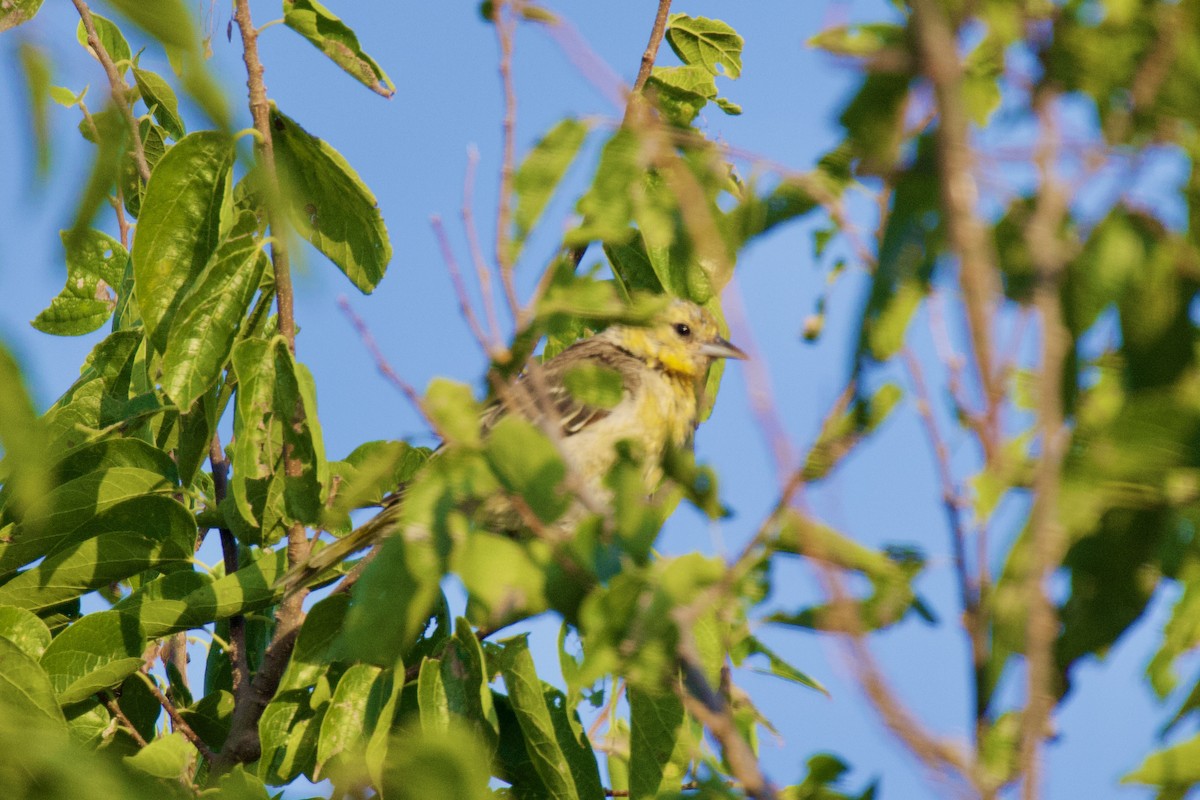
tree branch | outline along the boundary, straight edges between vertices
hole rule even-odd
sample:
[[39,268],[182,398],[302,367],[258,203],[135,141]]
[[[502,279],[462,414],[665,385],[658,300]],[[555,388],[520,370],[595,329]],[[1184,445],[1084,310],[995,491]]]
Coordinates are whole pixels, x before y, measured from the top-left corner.
[[667,20],[670,12],[671,0],[659,0],[657,11],[648,42],[641,58],[639,69],[630,91],[630,102],[640,94],[650,76],[653,66],[656,61],[658,51],[665,33]]
[[112,716],[119,721],[133,740],[137,743],[139,747],[147,747],[147,742],[120,707],[116,699],[108,692],[102,692],[97,695],[101,700]]
[[130,130],[133,159],[143,182],[148,182],[150,178],[150,171],[141,138],[138,121],[133,115],[128,96],[129,88],[124,82],[112,59],[100,41],[90,9],[84,0],[71,0],[78,12],[87,34],[87,42],[104,69],[109,82],[113,99],[120,110]]
[[509,244],[512,221],[512,199],[515,170],[515,138],[516,96],[512,78],[513,37],[516,25],[512,18],[507,0],[496,2],[493,20],[500,52],[499,71],[503,92],[502,146],[503,152],[496,224],[496,260],[509,309],[514,319],[519,315],[520,305],[513,280],[513,266]]
[[201,756],[211,764],[215,763],[217,756],[182,717],[172,702],[162,691],[152,677],[140,671],[136,673],[143,681],[150,691],[167,713],[172,723],[173,729],[181,733],[194,745]]
[[1048,593],[1048,581],[1062,558],[1063,533],[1058,506],[1062,466],[1067,440],[1062,403],[1063,369],[1070,341],[1062,315],[1060,285],[1065,259],[1060,232],[1068,201],[1055,171],[1059,146],[1053,106],[1056,93],[1043,86],[1034,95],[1034,109],[1042,129],[1035,157],[1041,188],[1024,235],[1036,269],[1035,303],[1042,320],[1042,359],[1039,378],[1037,421],[1041,442],[1041,454],[1035,471],[1033,508],[1030,517],[1032,561],[1026,580],[1025,596],[1030,600],[1026,645],[1028,697],[1022,723],[1020,766],[1024,779],[1021,796],[1026,800],[1040,796],[1040,749],[1050,727],[1050,715],[1056,698],[1053,647],[1058,630],[1058,617]]
[[992,325],[998,288],[994,257],[988,237],[976,213],[977,189],[973,173],[974,156],[969,139],[969,123],[962,95],[963,70],[955,34],[936,0],[912,0],[912,19],[922,72],[932,84],[938,113],[937,142],[938,173],[944,218],[952,250],[959,259],[959,278],[967,319],[974,361],[985,399],[985,425],[981,441],[987,463],[994,464],[1001,458],[999,412],[1005,388],[995,369],[992,338]]
[[[228,654],[231,664],[233,693],[236,699],[242,696],[249,688],[250,674],[246,644],[245,615],[238,614],[229,618],[230,637]],[[209,452],[215,499],[220,504],[227,495],[229,465],[218,434],[214,433]],[[225,571],[225,575],[233,575],[239,568],[239,559],[236,538],[228,528],[218,528]]]

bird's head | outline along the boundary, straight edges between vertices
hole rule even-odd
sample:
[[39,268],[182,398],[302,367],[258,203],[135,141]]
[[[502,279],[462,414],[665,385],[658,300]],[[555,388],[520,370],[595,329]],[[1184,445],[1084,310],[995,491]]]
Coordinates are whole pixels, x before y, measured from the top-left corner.
[[694,303],[676,298],[663,310],[655,321],[645,327],[615,326],[606,331],[606,336],[615,344],[633,355],[674,374],[695,379],[703,376],[712,362],[719,358],[747,359],[745,353],[720,335],[717,322],[711,313]]

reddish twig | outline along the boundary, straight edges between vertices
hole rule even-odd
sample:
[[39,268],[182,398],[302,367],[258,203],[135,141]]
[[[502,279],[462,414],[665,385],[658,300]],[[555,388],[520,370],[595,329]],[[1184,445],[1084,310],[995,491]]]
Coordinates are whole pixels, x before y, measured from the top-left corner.
[[100,41],[90,9],[84,0],[72,0],[86,31],[88,45],[104,69],[110,86],[112,98],[118,107],[130,130],[132,155],[139,174],[143,182],[148,182],[151,174],[140,135],[139,124],[133,114],[129,98],[129,87],[125,84],[110,55]]
[[440,217],[434,214],[430,219],[430,223],[437,240],[454,288],[461,312],[478,344],[484,352],[491,356],[493,349],[489,340],[473,310],[465,281]]
[[502,284],[510,312],[514,319],[519,314],[520,306],[514,283],[510,244],[512,220],[512,200],[515,169],[515,145],[516,97],[512,74],[513,39],[516,25],[511,13],[508,0],[499,0],[495,4],[494,23],[500,55],[498,68],[503,91],[502,152],[498,206],[497,211],[495,253]]
[[491,277],[491,270],[486,262],[474,218],[474,196],[475,176],[479,161],[479,152],[474,146],[468,150],[468,161],[464,179],[463,200],[461,215],[471,255],[476,271],[488,326],[491,345],[485,351],[490,352],[503,349],[502,340],[494,299]]

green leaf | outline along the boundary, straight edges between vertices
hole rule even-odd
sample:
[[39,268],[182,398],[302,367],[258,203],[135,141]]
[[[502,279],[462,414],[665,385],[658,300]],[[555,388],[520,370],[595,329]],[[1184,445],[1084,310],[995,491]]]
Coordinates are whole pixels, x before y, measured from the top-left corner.
[[702,66],[713,75],[722,75],[734,79],[739,78],[742,67],[741,56],[744,40],[732,27],[722,21],[676,13],[668,18],[667,40],[674,52],[685,64]]
[[704,67],[697,64],[671,67],[654,67],[647,83],[647,88],[653,91],[657,107],[674,123],[681,126],[689,126],[710,100],[716,100],[718,93],[714,75]]
[[535,560],[532,553],[538,549],[533,546],[524,546],[507,536],[480,531],[474,534],[456,551],[453,569],[463,582],[469,592],[468,615],[477,625],[499,626],[546,610],[549,606],[546,594],[547,573],[546,565]]
[[283,0],[284,24],[300,34],[349,74],[376,93],[389,98],[395,94],[395,87],[386,74],[373,59],[361,49],[356,34],[317,0]]
[[[312,380],[306,369],[296,363],[286,340],[278,336],[270,340],[244,339],[233,348],[232,363],[238,382],[232,453],[233,478],[230,483],[234,530],[247,543],[272,543],[278,540],[291,520],[311,524],[318,521],[328,487],[328,470],[312,390]],[[301,466],[297,472],[284,468],[285,452]]]
[[384,222],[374,196],[359,176],[340,154],[326,142],[311,135],[288,117],[272,106],[271,119],[274,145],[282,186],[293,224],[299,233],[332,261],[361,292],[370,294],[382,279],[392,256],[392,250]]
[[179,314],[171,326],[163,356],[162,389],[182,409],[188,409],[216,382],[227,363],[241,323],[249,308],[266,266],[258,237],[258,221],[254,212],[244,211],[219,243],[203,270],[183,296]]
[[44,50],[27,41],[22,41],[18,48],[19,59],[29,102],[29,115],[36,151],[36,174],[40,180],[46,177],[51,164],[51,145],[49,110],[47,99],[52,96],[55,87],[51,86],[52,76],[52,64],[50,58]]
[[120,285],[128,254],[118,241],[100,231],[90,229],[78,234],[61,230],[60,235],[66,254],[67,279],[64,287],[48,308],[39,313],[31,324],[39,330],[56,335],[81,335],[96,330],[111,316],[116,304],[115,292]]
[[164,350],[173,319],[180,310],[185,291],[199,275],[215,248],[219,238],[220,208],[231,189],[230,174],[235,152],[230,138],[213,130],[189,134],[167,151],[154,170],[142,201],[142,215],[135,231],[133,247],[133,268],[138,303],[148,336],[159,351]]
[[340,753],[365,745],[366,737],[370,730],[368,705],[383,670],[376,666],[365,664],[354,664],[339,679],[328,709],[321,724],[317,750],[316,762],[318,769]]
[[829,693],[823,685],[810,676],[791,665],[756,637],[752,636],[746,636],[739,645],[733,658],[736,664],[740,666],[743,659],[753,655],[763,655],[768,659],[769,670],[754,669],[754,671],[763,674],[772,675],[793,683],[818,691],[828,697]]
[[568,715],[574,713],[566,707],[565,697],[556,689],[545,684],[538,678],[525,635],[504,640],[501,670],[512,708],[524,737],[528,754],[535,770],[553,797],[568,800],[601,796],[602,792],[594,754],[581,730],[577,734],[572,729]]
[[234,705],[233,695],[229,691],[217,690],[208,694],[188,708],[180,710],[180,714],[189,725],[214,752],[219,752],[225,741],[231,728]]
[[446,733],[432,734],[411,731],[396,735],[388,749],[379,784],[381,796],[393,800],[425,800],[429,798],[454,798],[458,800],[486,800],[493,797],[488,788],[489,774],[489,756],[468,730],[452,730]]
[[124,762],[131,767],[154,777],[165,779],[179,779],[188,775],[197,757],[196,747],[180,732],[174,732],[154,739],[133,755],[124,757]]
[[134,67],[133,72],[137,86],[148,109],[152,110],[153,116],[160,126],[176,141],[183,139],[186,132],[178,110],[178,101],[173,90],[166,80],[154,72]]
[[1121,777],[1120,783],[1135,783],[1183,789],[1200,782],[1200,736],[1196,736],[1182,742],[1162,749],[1147,756],[1138,767]]
[[624,384],[620,373],[615,370],[598,365],[585,363],[567,370],[563,376],[564,385],[573,398],[581,403],[605,409],[611,409],[620,402],[624,394]]
[[692,742],[686,724],[686,718],[682,704],[677,695],[671,692],[653,694],[631,685],[627,690],[630,710],[630,738],[629,785],[631,797],[657,797],[661,793],[677,787],[683,782],[691,754]]
[[176,47],[188,52],[197,51],[200,40],[192,18],[182,0],[157,0],[149,4],[141,0],[110,0],[112,5],[139,27],[165,45]]
[[499,420],[489,432],[484,451],[490,465],[504,487],[523,498],[535,515],[544,523],[551,523],[558,519],[573,502],[573,497],[561,486],[566,474],[566,468],[555,445],[531,422],[515,415],[508,415]]
[[[185,563],[192,555],[195,538],[195,524],[185,510],[171,499],[147,497],[132,501],[81,530],[78,535],[90,537],[47,556],[43,561],[0,586],[0,602],[34,610],[50,608],[63,602],[135,575],[149,568]],[[168,528],[140,530],[111,530],[113,526],[132,527],[121,516],[144,511],[148,515],[159,516],[154,500],[164,500],[178,507]],[[110,528],[96,535],[95,527]]]
[[870,73],[863,81],[858,91],[840,115],[839,121],[846,130],[848,142],[860,160],[858,171],[863,174],[887,174],[892,170],[898,158],[903,135],[903,120],[911,77],[902,73]]
[[481,410],[469,387],[463,384],[442,378],[434,378],[428,386],[424,402],[426,411],[430,416],[445,441],[461,445],[474,446],[480,443],[480,420]]
[[633,216],[632,188],[641,180],[645,167],[643,163],[642,143],[637,131],[623,126],[604,145],[590,188],[579,200],[577,208],[582,220],[578,227],[564,235],[564,246],[577,247],[595,240],[621,243],[629,240],[633,233],[629,226]]
[[427,734],[444,733],[450,730],[450,715],[447,703],[446,690],[443,680],[440,659],[424,658],[421,663],[418,675],[417,688],[418,706],[422,731]]
[[33,613],[21,607],[9,605],[0,605],[0,636],[14,644],[33,659],[40,659],[51,640],[51,632],[44,622]]
[[[97,36],[101,45],[110,57],[122,77],[129,67],[131,58],[131,50],[127,42],[116,24],[110,20],[93,12],[92,17]],[[76,39],[86,49],[91,52],[87,31],[81,19],[76,28]]]
[[31,655],[6,638],[0,637],[0,707],[5,708],[5,714],[23,714],[35,718],[40,722],[49,722],[59,727],[65,726],[65,720],[49,675]]
[[803,474],[806,481],[818,481],[827,476],[849,453],[862,439],[869,435],[885,422],[904,395],[902,389],[894,383],[886,383],[871,397],[858,400],[849,408],[838,414],[827,417],[815,442],[806,457]]
[[136,620],[115,611],[101,611],[86,615],[58,635],[47,648],[39,661],[49,676],[60,704],[65,706],[83,699],[101,690],[117,685],[140,668],[142,662],[141,655],[145,646],[145,637]]
[[368,564],[352,591],[353,603],[346,617],[341,648],[349,657],[382,666],[395,664],[417,639],[441,595],[439,582],[444,571],[432,542],[425,537],[409,539],[401,534],[387,538],[377,556]]
[[6,454],[0,462],[0,479],[5,483],[0,495],[0,532],[4,532],[4,523],[7,516],[23,516],[28,508],[36,508],[50,490],[50,465],[47,451],[48,439],[45,427],[38,418],[19,366],[7,349],[0,342],[0,384],[6,388],[0,394],[0,449]]
[[806,40],[805,45],[839,55],[857,57],[873,56],[887,49],[904,45],[906,33],[903,27],[889,23],[868,23],[836,26],[822,31]]
[[42,4],[43,0],[14,0],[0,9],[0,33],[28,21],[36,15]]
[[330,596],[313,606],[305,618],[296,642],[293,654],[279,684],[279,690],[300,689],[311,686],[338,654],[338,644],[351,598],[344,594]]
[[[119,179],[126,210],[135,218],[140,215],[141,204],[144,197],[146,188],[141,179],[138,169],[131,156],[125,158]],[[143,144],[143,150],[147,163],[152,173],[166,151],[168,146],[166,142],[166,131],[149,119],[142,119],[139,125],[139,135]],[[123,300],[128,303],[128,293],[123,291]]]
[[537,142],[521,163],[513,178],[513,187],[517,200],[513,223],[510,258],[513,263],[517,260],[526,239],[535,226],[566,172],[578,154],[588,131],[587,124],[573,118],[566,118],[559,122]]

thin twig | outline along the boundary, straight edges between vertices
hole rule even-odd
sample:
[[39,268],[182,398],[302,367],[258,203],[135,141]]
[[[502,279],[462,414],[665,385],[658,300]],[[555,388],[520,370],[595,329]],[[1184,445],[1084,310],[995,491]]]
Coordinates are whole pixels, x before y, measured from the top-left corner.
[[998,280],[990,242],[976,212],[977,188],[972,172],[974,155],[969,140],[969,121],[962,95],[963,69],[954,30],[936,0],[912,0],[912,19],[922,72],[931,81],[940,120],[937,129],[938,174],[943,211],[950,244],[959,261],[959,278],[968,324],[974,362],[984,394],[986,423],[981,442],[988,465],[998,463],[1000,456],[1000,411],[1004,390],[995,369],[992,339],[992,324],[998,292]]
[[681,625],[678,653],[683,679],[680,696],[686,711],[704,726],[717,742],[733,776],[739,781],[746,796],[755,800],[775,800],[778,796],[775,788],[765,776],[753,751],[738,730],[726,698],[712,688],[699,665],[690,632]]
[[639,69],[629,93],[631,102],[640,94],[652,72],[653,67],[657,58],[657,54],[666,31],[666,25],[671,5],[671,0],[659,0],[658,7],[647,45],[641,58]]
[[1042,318],[1042,362],[1040,368],[1037,417],[1042,447],[1034,478],[1034,498],[1030,521],[1032,556],[1024,594],[1029,600],[1026,651],[1028,674],[1027,704],[1023,716],[1019,765],[1024,777],[1021,796],[1027,800],[1039,797],[1041,777],[1040,750],[1050,726],[1050,717],[1056,695],[1053,648],[1059,623],[1049,592],[1048,582],[1062,557],[1063,531],[1059,516],[1058,501],[1066,439],[1062,401],[1064,364],[1070,340],[1062,315],[1060,283],[1065,263],[1060,231],[1068,200],[1055,171],[1058,155],[1057,128],[1054,117],[1055,93],[1045,86],[1034,94],[1034,107],[1041,129],[1035,160],[1040,178],[1040,189],[1025,234],[1036,272],[1035,304]]
[[493,351],[490,340],[480,324],[473,310],[467,288],[448,236],[439,215],[431,215],[430,223],[437,240],[454,288],[461,312],[478,344],[484,352],[491,356]]
[[121,112],[130,130],[132,153],[136,167],[143,182],[148,182],[151,174],[140,135],[139,124],[133,114],[129,99],[129,87],[125,84],[110,55],[104,47],[96,31],[94,19],[85,0],[72,0],[86,31],[88,45],[104,69],[108,79],[113,99]]
[[988,730],[987,710],[989,701],[987,694],[987,673],[988,651],[987,621],[982,614],[979,580],[973,578],[967,556],[967,525],[962,512],[965,503],[953,474],[948,448],[939,428],[933,411],[931,395],[924,379],[920,363],[913,352],[906,347],[901,352],[916,393],[916,405],[932,449],[941,489],[942,503],[951,537],[956,578],[958,584],[965,632],[968,640],[973,676],[973,724],[977,749],[982,747]]
[[162,691],[152,677],[141,672],[136,673],[141,678],[151,693],[167,713],[172,723],[173,730],[179,732],[194,745],[201,756],[212,765],[218,757],[183,718],[173,703]]
[[500,55],[498,68],[503,91],[502,154],[499,194],[496,221],[496,261],[505,295],[512,317],[517,318],[520,308],[514,282],[510,243],[512,220],[512,202],[515,162],[516,95],[512,75],[513,40],[516,24],[507,0],[499,0],[495,5],[493,21],[496,32]]
[[112,716],[119,721],[133,740],[137,743],[139,747],[146,747],[148,743],[140,733],[121,708],[115,698],[108,692],[103,692],[98,695]]
[[468,162],[464,178],[463,197],[461,215],[472,259],[479,283],[492,346],[485,349],[489,352],[503,349],[502,340],[494,299],[490,269],[485,259],[474,217],[474,197],[475,177],[479,161],[479,150],[473,146],[468,151]]
[[392,367],[382,352],[366,323],[353,311],[346,297],[342,296],[338,298],[338,306],[354,328],[374,361],[377,369],[393,386],[397,388],[432,430],[440,434],[436,423],[427,412],[420,396],[413,386],[405,381]]

